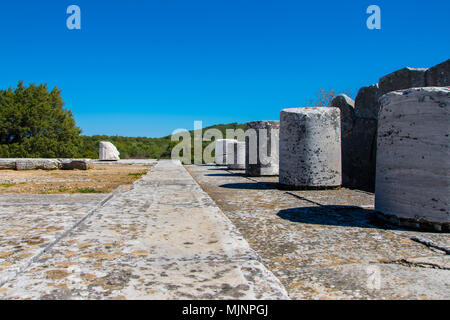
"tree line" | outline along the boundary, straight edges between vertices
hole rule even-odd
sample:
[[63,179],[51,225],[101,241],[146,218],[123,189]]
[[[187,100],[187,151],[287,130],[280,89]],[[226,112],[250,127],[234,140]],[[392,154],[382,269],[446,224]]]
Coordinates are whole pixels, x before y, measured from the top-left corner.
[[[121,154],[121,158],[152,158],[159,159],[170,158],[172,149],[178,142],[172,142],[170,136],[159,138],[112,136],[101,135],[87,136],[81,135],[82,131],[77,126],[72,112],[66,108],[61,95],[61,91],[56,87],[50,91],[46,84],[37,85],[31,84],[27,87],[20,81],[15,89],[0,90],[0,158],[98,158],[98,147],[100,141],[110,141],[115,145]],[[217,128],[225,135],[226,129],[245,128],[242,124],[233,123],[213,126],[204,129]],[[190,134],[193,138],[193,130]],[[205,142],[204,146],[210,143]]]

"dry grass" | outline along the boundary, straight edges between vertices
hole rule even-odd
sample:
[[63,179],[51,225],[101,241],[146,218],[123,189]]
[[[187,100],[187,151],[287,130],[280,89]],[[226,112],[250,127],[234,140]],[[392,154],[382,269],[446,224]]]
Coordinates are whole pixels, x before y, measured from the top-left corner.
[[108,193],[121,185],[131,184],[143,176],[148,171],[151,166],[131,165],[95,165],[93,169],[85,171],[75,170],[71,171],[61,170],[50,171],[38,170],[25,171],[5,170],[0,170],[0,193],[32,194],[79,193]]

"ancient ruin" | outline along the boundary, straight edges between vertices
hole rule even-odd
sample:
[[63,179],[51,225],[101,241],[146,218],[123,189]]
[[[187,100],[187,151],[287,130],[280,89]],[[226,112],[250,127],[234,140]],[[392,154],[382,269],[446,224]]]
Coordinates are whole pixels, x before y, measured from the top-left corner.
[[219,139],[215,141],[215,164],[221,166],[226,166],[227,164],[227,143],[237,141],[233,139]]
[[279,129],[280,125],[279,121],[255,121],[246,123],[246,130],[247,134],[246,139],[246,163],[245,167],[247,176],[277,176],[279,173]]
[[450,88],[439,87],[429,87],[390,92],[381,98],[381,109],[379,118],[375,202],[375,209],[384,214],[393,221],[404,226],[429,229],[436,231],[450,231],[450,214],[449,210],[450,196],[450,166],[449,126],[450,98]]
[[120,160],[119,154],[120,155],[119,151],[117,149],[111,142],[101,141],[99,144],[99,160],[102,161],[115,161]]
[[380,78],[378,83],[360,89],[355,100],[353,127],[351,131],[351,143],[349,142],[350,138],[343,138],[343,164],[345,167],[343,174],[343,185],[347,187],[360,189],[365,191],[374,192],[375,188],[375,178],[377,147],[377,138],[378,114],[381,106],[379,100],[382,95],[391,91],[406,89],[414,87],[419,87],[450,86],[450,79],[448,75],[450,72],[450,59],[429,69],[421,68],[404,68]]
[[341,128],[340,111],[338,108],[326,107],[316,107],[314,108],[294,108],[282,110],[280,114],[280,149],[279,153],[280,161],[279,180],[280,184],[293,187],[311,187],[320,188],[341,186],[342,181],[341,154]]
[[227,142],[227,159],[226,163],[228,168],[234,170],[245,170],[246,163],[245,142],[234,141],[231,141]]

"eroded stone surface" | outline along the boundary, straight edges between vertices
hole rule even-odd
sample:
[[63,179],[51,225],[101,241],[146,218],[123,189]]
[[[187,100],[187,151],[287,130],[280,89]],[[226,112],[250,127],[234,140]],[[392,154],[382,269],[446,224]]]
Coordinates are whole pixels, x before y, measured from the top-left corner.
[[[449,246],[450,236],[445,234],[431,233],[403,230],[375,219],[373,212],[373,194],[349,189],[326,190],[290,191],[279,190],[276,177],[247,178],[239,172],[234,173],[211,166],[187,166],[188,170],[236,226],[261,258],[264,265],[276,275],[287,289],[291,299],[420,299],[433,298],[446,299],[450,297],[450,272],[446,267],[438,269],[432,268],[425,264],[403,263],[402,259],[413,262],[417,259],[444,266],[445,253],[412,240],[411,237],[420,237],[444,247]],[[380,288],[370,289],[376,284],[371,276],[374,271],[380,276]]]
[[246,161],[245,142],[233,141],[227,143],[227,166],[229,169],[238,170],[245,170]]
[[279,135],[280,121],[254,121],[246,123],[246,132],[247,132],[245,149],[246,155],[246,163],[245,167],[247,176],[275,176],[279,174]]
[[226,166],[227,164],[227,144],[230,142],[234,142],[238,140],[230,139],[217,139],[215,143],[215,164],[221,166]]
[[378,133],[378,144],[376,184],[376,210],[403,219],[409,219],[419,223],[428,222],[450,227],[450,161],[449,131],[450,123],[450,88],[430,87],[428,88],[415,88],[401,91],[392,92],[382,97],[382,109],[380,115]]
[[60,235],[71,228],[75,223],[90,212],[106,195],[73,194],[59,195],[26,195],[12,194],[10,195],[0,195],[0,284],[7,280],[39,254]]
[[353,169],[352,164],[352,159],[354,158],[353,149],[352,134],[354,125],[355,117],[355,102],[349,97],[344,94],[340,94],[333,99],[331,103],[331,107],[335,107],[340,109],[341,115],[341,148],[342,170],[342,186],[348,186],[353,178],[356,174]]
[[426,81],[425,77],[427,69],[425,68],[413,68],[407,67],[391,73],[379,79],[379,87],[382,95],[392,91],[400,90],[417,87],[426,87]]
[[427,86],[432,86],[439,87],[450,86],[450,59],[447,60],[427,70],[426,75],[426,80]]
[[120,154],[116,147],[110,142],[102,141],[99,144],[99,160],[102,161],[115,161],[120,160]]
[[276,277],[260,263],[258,257],[235,227],[178,162],[160,161],[149,173],[135,184],[133,189],[111,199],[92,216],[70,234],[60,241],[25,272],[3,286],[0,297],[8,299],[24,298],[39,299],[112,299],[120,297],[130,299],[283,299],[288,296]]
[[46,170],[56,170],[61,168],[61,162],[56,159],[43,159],[33,158],[27,159],[23,158],[25,159],[16,159],[16,170],[35,170],[39,169]]
[[92,168],[93,164],[92,160],[88,159],[58,159],[61,163],[61,169],[66,170],[88,170]]
[[308,187],[330,187],[341,186],[342,180],[341,149],[341,134],[340,111],[338,108],[328,107],[315,107],[313,108],[291,108],[282,110],[280,114],[279,175],[279,180],[281,184],[289,186]]

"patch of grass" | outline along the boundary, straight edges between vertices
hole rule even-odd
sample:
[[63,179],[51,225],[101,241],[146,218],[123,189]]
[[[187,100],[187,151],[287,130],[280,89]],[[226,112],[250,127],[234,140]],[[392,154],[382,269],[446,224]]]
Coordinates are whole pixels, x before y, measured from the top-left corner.
[[60,188],[59,187],[58,192],[63,193],[68,191],[70,189],[66,188]]
[[139,172],[137,173],[130,173],[128,174],[129,176],[140,177],[146,174],[148,172]]
[[20,182],[19,185],[23,185],[27,184],[27,182]]
[[11,183],[13,184],[0,184],[0,187],[3,187],[8,188],[16,185],[14,184],[16,183]]
[[95,188],[85,187],[87,188],[83,188],[77,189],[76,193],[77,192],[78,193],[102,193],[104,192],[94,189]]

